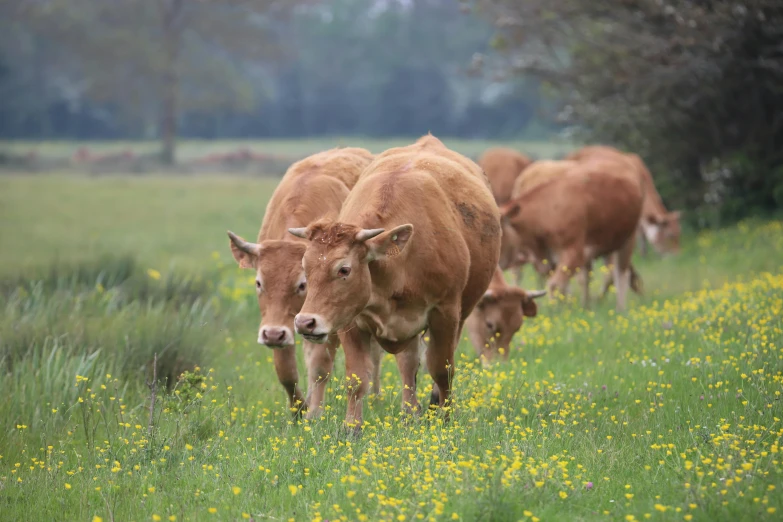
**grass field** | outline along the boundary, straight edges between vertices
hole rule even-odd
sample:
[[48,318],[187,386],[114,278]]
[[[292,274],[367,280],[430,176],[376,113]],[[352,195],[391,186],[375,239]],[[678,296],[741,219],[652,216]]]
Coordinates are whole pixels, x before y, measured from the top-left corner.
[[[783,407],[783,222],[748,222],[729,229],[688,235],[678,258],[637,260],[647,295],[633,296],[628,314],[616,316],[610,299],[586,312],[573,303],[543,303],[538,317],[525,322],[508,363],[482,370],[468,341],[460,344],[455,387],[456,406],[448,425],[437,415],[411,421],[400,417],[400,382],[392,356],[384,358],[381,395],[366,404],[364,436],[349,440],[340,429],[345,409],[343,353],[339,352],[322,420],[293,424],[271,364],[271,351],[255,343],[258,314],[250,272],[239,272],[230,256],[225,228],[253,238],[274,182],[265,179],[160,177],[95,179],[73,176],[0,177],[0,394],[0,519],[5,520],[441,520],[778,520],[783,511],[781,447]],[[151,359],[158,353],[158,376],[169,378],[170,389],[161,382],[150,410]],[[419,377],[420,401],[427,398],[432,381],[423,368]]]
[[[331,138],[248,140],[181,140],[178,149],[178,159],[184,161],[214,153],[233,151],[243,147],[254,152],[297,158],[336,146],[360,146],[377,153],[391,147],[406,145],[411,142],[411,138],[387,139],[377,139],[362,137],[333,137]],[[7,141],[0,143],[0,149],[16,154],[24,154],[34,151],[44,156],[59,157],[71,157],[81,147],[86,147],[98,154],[131,150],[137,153],[153,153],[159,150],[159,144],[155,142],[132,142],[114,141],[82,142],[60,141],[44,142]],[[476,157],[487,148],[494,145],[502,145],[516,148],[535,157],[550,158],[565,154],[573,149],[573,144],[565,140],[555,139],[537,141],[523,140],[494,141],[458,139],[443,137],[444,144],[464,154]]]

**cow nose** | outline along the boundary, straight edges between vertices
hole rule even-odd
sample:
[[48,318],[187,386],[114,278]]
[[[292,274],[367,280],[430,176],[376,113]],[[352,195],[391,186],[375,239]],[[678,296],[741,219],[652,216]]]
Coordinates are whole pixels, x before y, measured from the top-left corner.
[[298,332],[303,333],[312,333],[315,329],[317,325],[316,317],[310,315],[306,315],[298,314],[295,319],[295,326]]
[[271,347],[275,347],[287,345],[293,343],[293,335],[289,328],[283,327],[273,327],[265,326],[260,329],[258,342]]
[[268,327],[264,327],[261,332],[262,336],[262,340],[266,343],[271,343],[276,344],[281,342],[286,338],[286,333],[283,329],[277,328]]

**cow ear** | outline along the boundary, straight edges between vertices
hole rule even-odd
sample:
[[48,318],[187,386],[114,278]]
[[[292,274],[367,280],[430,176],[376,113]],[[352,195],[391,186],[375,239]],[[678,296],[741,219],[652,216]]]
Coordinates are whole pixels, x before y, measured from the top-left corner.
[[254,243],[247,242],[239,236],[230,231],[227,231],[230,241],[230,247],[234,258],[238,263],[240,268],[247,269],[255,269],[258,257],[260,256],[261,250],[261,245]]
[[520,212],[521,208],[519,202],[513,201],[503,205],[500,209],[500,213],[502,218],[507,219],[513,219]]
[[410,240],[413,234],[413,224],[404,224],[374,236],[373,240],[366,240],[366,244],[369,250],[368,255],[368,260],[375,260],[398,256],[404,249]]
[[546,290],[540,290],[536,291],[526,292],[522,291],[521,305],[522,307],[523,315],[529,317],[535,317],[537,314],[537,306],[535,302],[536,298],[546,295]]
[[479,300],[476,307],[480,309],[483,309],[485,305],[490,304],[496,301],[497,297],[495,293],[490,289],[485,291],[485,292]]

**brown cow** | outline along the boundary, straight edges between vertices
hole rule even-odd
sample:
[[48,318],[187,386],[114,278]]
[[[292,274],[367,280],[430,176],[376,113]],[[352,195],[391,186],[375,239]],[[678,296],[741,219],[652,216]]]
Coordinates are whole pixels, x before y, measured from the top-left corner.
[[289,232],[310,241],[303,262],[310,289],[295,323],[297,331],[313,342],[322,342],[337,331],[346,353],[346,374],[349,378],[346,424],[358,428],[362,423],[362,399],[366,391],[370,365],[368,350],[373,338],[388,352],[395,354],[403,382],[403,410],[420,411],[415,393],[420,333],[428,329],[430,340],[426,355],[427,367],[434,381],[431,402],[444,406],[450,404],[455,349],[465,321],[487,288],[498,261],[500,241],[500,216],[482,169],[471,160],[451,150],[430,134],[411,145],[390,149],[377,156],[346,199],[336,220],[326,219]]
[[639,227],[640,251],[642,255],[646,255],[648,242],[652,244],[655,250],[660,254],[675,253],[679,251],[681,230],[679,220],[681,213],[677,211],[669,212],[664,205],[655,185],[651,174],[641,158],[636,154],[624,153],[613,147],[601,145],[594,145],[582,148],[569,154],[566,159],[580,160],[597,156],[623,156],[633,163],[642,181],[645,191],[645,200]]
[[[305,226],[319,219],[336,217],[343,203],[362,172],[371,162],[373,156],[367,150],[358,148],[335,148],[312,155],[291,165],[277,187],[268,203],[256,244],[250,243],[229,231],[231,251],[239,267],[256,270],[256,283],[261,319],[257,342],[274,349],[274,363],[278,378],[286,390],[291,408],[297,408],[297,414],[306,409],[308,419],[320,415],[327,382],[332,372],[334,357],[339,341],[336,335],[330,335],[325,344],[316,344],[305,340],[303,344],[308,374],[308,397],[305,402],[299,388],[295,349],[294,318],[301,308],[309,289],[301,263],[308,242],[293,237],[287,232],[288,228]],[[376,393],[379,385],[380,348],[373,347],[373,387]]]
[[[486,150],[479,159],[478,163],[484,171],[488,179],[495,200],[498,205],[506,203],[511,197],[513,185],[525,168],[532,163],[530,158],[514,149],[506,147],[493,147]],[[508,270],[513,269],[517,285],[519,285],[521,278],[521,269],[522,263],[519,262],[518,239],[513,229],[507,226],[502,228],[501,249],[499,264],[502,270]]]
[[527,292],[520,288],[508,285],[505,280],[501,268],[497,266],[488,288],[466,321],[470,339],[476,350],[485,368],[500,355],[504,360],[508,360],[511,340],[517,331],[522,327],[523,317],[535,317],[537,313],[537,306],[534,300],[546,294],[546,290]]
[[501,147],[493,147],[486,150],[481,156],[478,161],[479,166],[483,169],[489,181],[493,196],[498,206],[508,202],[511,197],[514,183],[525,168],[531,164],[531,160],[523,154],[511,148]]
[[[624,310],[627,289],[630,283],[630,265],[634,235],[641,214],[644,192],[642,185],[629,162],[616,158],[596,157],[569,165],[556,175],[548,176],[522,190],[515,198],[501,208],[501,213],[519,233],[521,249],[538,260],[555,259],[557,264],[547,283],[548,290],[557,289],[564,294],[569,281],[577,270],[589,271],[593,258],[611,255],[618,289],[617,310]],[[589,300],[589,277],[582,277],[585,303]]]
[[[519,176],[513,186],[511,198],[517,198],[524,191],[529,190],[538,184],[552,176],[560,175],[577,164],[577,160],[539,160],[534,162],[525,170],[524,175]],[[544,284],[544,280],[555,267],[555,261],[550,258],[538,259],[530,252],[521,252],[517,245],[517,261],[520,267],[526,263],[532,264],[541,284]],[[642,294],[642,279],[631,263],[629,266],[631,273],[630,288],[637,294]],[[602,287],[601,298],[605,296],[613,282],[612,270],[610,270],[605,277]],[[580,277],[589,277],[588,270],[580,270]],[[608,267],[610,260],[608,255],[603,258]],[[583,281],[582,285],[589,285],[589,280]],[[587,294],[583,297],[587,303]],[[517,235],[515,240],[519,241]]]

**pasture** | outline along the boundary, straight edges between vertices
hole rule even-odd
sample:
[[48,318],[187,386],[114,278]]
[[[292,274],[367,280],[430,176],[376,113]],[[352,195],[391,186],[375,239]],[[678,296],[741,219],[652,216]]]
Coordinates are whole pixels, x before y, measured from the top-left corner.
[[[178,149],[178,159],[185,161],[211,154],[228,152],[243,148],[256,153],[280,156],[295,159],[336,146],[356,146],[365,148],[374,153],[378,153],[388,148],[405,145],[411,141],[407,138],[387,139],[360,137],[336,137],[332,138],[245,140],[205,140],[187,139],[180,141]],[[159,142],[115,141],[73,142],[68,141],[34,142],[20,140],[2,143],[2,148],[9,153],[23,155],[33,152],[45,156],[57,158],[71,158],[82,146],[101,154],[128,150],[138,154],[153,154],[159,150]],[[444,143],[451,148],[471,157],[476,157],[488,147],[498,145],[514,147],[536,157],[552,157],[566,153],[573,148],[573,144],[565,140],[519,140],[493,141],[444,138]]]
[[[448,424],[436,413],[411,421],[400,414],[401,385],[392,356],[385,356],[380,396],[366,403],[364,436],[351,440],[340,429],[345,410],[343,358],[339,351],[323,419],[293,423],[272,366],[272,351],[255,343],[258,315],[251,272],[239,270],[231,259],[225,229],[254,238],[275,179],[228,176],[90,178],[76,175],[0,176],[0,394],[0,512],[3,520],[147,521],[152,520],[511,520],[778,520],[783,509],[781,439],[783,435],[783,222],[746,222],[726,230],[685,235],[679,257],[634,259],[647,294],[630,296],[628,314],[616,315],[611,298],[585,311],[575,302],[543,303],[536,318],[527,320],[518,334],[509,362],[483,370],[467,340],[460,343],[455,384],[455,410]],[[419,375],[419,400],[426,403],[432,381],[423,367]],[[157,352],[159,378],[169,380],[151,387],[152,359]],[[525,271],[527,288],[537,280]]]

